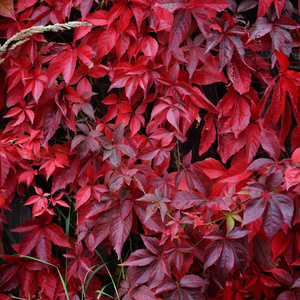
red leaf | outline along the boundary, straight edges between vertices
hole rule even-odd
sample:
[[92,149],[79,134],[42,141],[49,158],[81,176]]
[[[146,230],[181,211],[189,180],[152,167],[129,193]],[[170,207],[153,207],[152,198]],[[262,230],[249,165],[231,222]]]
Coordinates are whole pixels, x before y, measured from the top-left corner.
[[132,291],[132,295],[134,298],[135,299],[154,300],[156,300],[157,299],[153,293],[150,289],[150,288],[144,285],[142,285]]
[[291,168],[293,169],[288,169],[285,174],[286,189],[288,190],[291,186],[295,186],[299,184],[300,182],[300,169],[298,168]]
[[257,1],[249,0],[245,0],[240,3],[239,4],[237,9],[237,13],[243,12],[249,10],[258,5],[258,1],[256,0]]
[[283,269],[275,268],[271,270],[268,272],[272,273],[275,278],[280,282],[288,286],[291,286],[292,284],[293,279],[290,273]]
[[76,194],[76,205],[75,210],[76,210],[81,206],[85,204],[90,198],[92,189],[91,190],[91,186],[85,186],[79,190]]
[[89,67],[92,67],[93,65],[92,58],[95,53],[91,47],[85,44],[81,44],[81,45],[77,47],[77,54],[81,61]]
[[207,18],[207,11],[205,10],[206,9],[194,7],[196,8],[191,9],[191,13],[192,13],[194,17],[197,22],[198,26],[205,37],[207,38],[210,32],[210,28],[209,27],[210,25],[209,18]]
[[213,265],[219,258],[222,252],[223,246],[221,242],[216,242],[218,243],[213,243],[207,246],[205,250],[204,261],[204,271],[209,267]]
[[[250,119],[251,114],[250,110],[250,106],[245,98],[240,96],[236,93],[227,93],[224,97],[219,103],[220,107],[222,107],[222,113],[225,118],[230,114],[224,123],[220,130],[220,134],[232,132],[237,140],[240,133],[248,126]],[[232,106],[232,109],[229,108]]]
[[85,20],[85,16],[86,17],[88,13],[91,8],[94,1],[95,0],[82,0],[81,3],[80,9],[82,17],[82,20]]
[[113,137],[114,143],[120,143],[124,136],[124,125],[123,120],[121,123],[116,126],[114,130]]
[[271,5],[273,1],[274,0],[259,0],[259,4],[258,9],[257,18],[259,18],[265,15],[265,14]]
[[222,163],[213,158],[208,158],[204,160],[195,164],[193,164],[199,166],[203,173],[209,177],[211,179],[215,179],[220,177],[226,172],[226,168],[224,167]]
[[212,189],[212,182],[210,179],[210,178],[200,171],[195,167],[193,167],[192,170],[192,178],[194,185],[199,192],[204,195],[208,197],[211,193]]
[[282,293],[278,296],[277,300],[297,300],[297,299],[293,291],[286,291]]
[[[217,261],[217,268],[219,276],[222,282],[225,282],[228,275],[232,269],[235,262],[238,269],[241,273],[245,270],[249,261],[249,256],[245,248],[241,245],[234,241],[229,239],[231,238],[225,239],[222,232],[218,230],[215,230],[205,236],[204,238],[216,240],[214,242],[206,247],[204,257],[204,271],[213,264]],[[246,234],[250,232],[239,229],[232,234],[238,238],[242,237]]]
[[245,131],[244,131],[238,136],[237,140],[232,133],[229,133],[224,135],[220,135],[219,138],[219,146],[218,151],[221,157],[223,164],[224,162],[225,164],[229,157],[233,155],[237,152],[242,148],[243,148],[246,142],[246,138]]
[[272,241],[272,246],[273,260],[275,260],[287,247],[290,242],[290,238],[291,238],[290,232],[287,233],[289,234],[285,234],[281,229],[274,237]]
[[227,37],[223,37],[223,38],[220,43],[220,70],[222,70],[230,60],[232,57],[234,50],[234,45],[231,40]]
[[261,136],[260,132],[259,125],[255,124],[249,124],[246,129],[246,147],[247,161],[250,162],[257,153],[259,147],[261,142]]
[[263,274],[260,275],[260,280],[263,285],[270,287],[277,287],[281,285],[275,280],[274,279]]
[[236,242],[230,242],[230,243],[234,256],[235,263],[236,267],[240,273],[240,274],[244,273],[244,272],[246,268],[249,264],[250,258],[250,256],[247,250],[240,244]]
[[272,132],[267,130],[263,127],[261,127],[261,144],[264,150],[266,150],[270,156],[276,159],[279,157],[280,151],[280,146],[279,142],[278,137],[273,134]]
[[[300,140],[300,126],[296,126],[293,130],[291,134],[291,150],[292,150],[296,149],[299,145],[298,141]],[[298,159],[298,153],[296,156],[296,159]]]
[[218,274],[222,281],[225,282],[225,281],[228,276],[234,265],[234,254],[232,248],[225,242],[224,241],[221,254],[218,260],[217,266]]
[[62,113],[55,103],[49,105],[43,116],[43,140],[42,142],[43,146],[50,138],[52,138],[59,126],[62,117]]
[[271,249],[269,241],[265,234],[263,235],[260,231],[253,239],[253,252],[256,259],[258,263],[264,270],[268,270],[274,268],[276,265],[275,261],[274,263],[273,261]]
[[205,200],[202,198],[196,193],[192,191],[187,190],[185,191],[181,191],[176,193],[172,201],[172,207],[174,207],[176,209],[182,209],[182,210],[191,208],[192,207],[196,207],[196,206],[201,204],[204,203]]
[[300,286],[300,278],[297,278],[294,282],[292,286],[291,285],[291,289],[295,288],[299,288]]
[[120,259],[121,255],[122,248],[131,230],[133,220],[133,216],[131,212],[124,220],[123,220],[119,210],[114,213],[114,215],[111,226],[110,237],[113,246],[118,256],[118,259]]
[[280,79],[276,85],[273,92],[271,105],[270,106],[267,112],[266,117],[267,120],[272,120],[273,124],[276,124],[284,110],[286,97],[286,88],[283,80]]
[[[267,19],[262,17],[263,18],[258,18],[255,23],[255,24],[250,32],[250,34],[248,42],[249,42],[255,39],[258,39],[267,34],[271,31],[273,27],[272,23],[269,23]],[[262,0],[259,2],[261,3],[268,0]],[[269,1],[273,1],[271,0],[269,0]]]
[[270,240],[272,240],[274,236],[279,230],[281,226],[283,219],[282,215],[279,208],[278,207],[273,201],[269,201],[266,207],[265,213],[263,215],[263,225],[266,232]]
[[243,220],[242,226],[243,224],[243,226],[252,222],[256,220],[260,217],[261,217],[267,205],[265,197],[258,197],[256,198],[250,199],[246,204]]
[[54,171],[53,175],[53,179],[52,190],[51,189],[52,194],[61,189],[67,188],[66,187],[66,186],[75,180],[77,172],[77,160],[73,160],[73,162],[71,164],[70,168],[66,167],[67,168],[58,168]]
[[20,254],[28,255],[31,250],[35,248],[38,258],[47,262],[50,262],[51,256],[51,242],[62,247],[70,247],[68,241],[62,228],[56,224],[50,223],[53,217],[46,213],[42,215],[41,214],[40,219],[29,220],[20,225],[11,231],[18,232],[23,232],[28,231],[22,239],[20,243]]
[[190,10],[186,9],[184,10],[180,10],[176,15],[171,28],[169,39],[169,50],[173,50],[179,46],[183,41],[184,40],[186,35],[190,28],[191,24],[191,15]]
[[280,72],[285,72],[288,68],[290,64],[289,60],[288,59],[284,53],[277,51],[275,51],[275,54],[278,61],[280,65]]
[[5,17],[12,18],[14,20],[16,20],[14,13],[14,5],[13,0],[1,0],[0,5],[0,15],[1,15]]
[[251,231],[247,230],[241,228],[235,227],[227,234],[227,238],[230,239],[239,239],[246,236],[246,235],[250,233],[250,232]]
[[52,298],[54,298],[54,294],[56,290],[57,286],[57,279],[53,273],[48,271],[49,270],[44,269],[44,270],[39,271],[38,281],[42,291],[43,290],[44,290],[46,295],[51,299]]
[[204,280],[200,277],[196,275],[190,274],[189,275],[185,275],[182,279],[181,277],[180,283],[179,281],[180,286],[185,287],[192,288],[196,288],[204,285],[207,284],[207,281]]
[[227,67],[227,73],[228,77],[231,81],[235,90],[241,94],[247,93],[249,91],[251,82],[251,76],[249,70],[241,60],[237,58],[233,58],[231,62],[228,62]]
[[192,0],[189,2],[189,6],[192,7],[204,7],[208,9],[212,9],[217,11],[220,12],[224,10],[229,6],[230,6],[230,2],[225,0],[203,0],[200,2],[197,0]]
[[211,146],[215,140],[216,138],[216,129],[212,114],[207,114],[205,117],[205,122],[201,136],[199,151],[199,155],[201,155],[208,151]]
[[93,250],[109,235],[110,231],[111,220],[111,216],[110,211],[109,211],[102,213],[101,216],[97,221],[93,229],[93,233],[95,240],[95,242],[92,248],[93,248]]
[[158,50],[158,44],[156,40],[152,37],[148,35],[146,35],[143,39],[141,44],[141,48],[143,52],[146,56],[153,57],[153,59],[156,55]]
[[138,249],[130,255],[130,256],[126,261],[126,262],[121,265],[132,266],[144,266],[148,265],[155,260],[156,260],[157,257],[155,256],[149,251],[145,249]]
[[52,223],[49,224],[49,225],[45,227],[45,235],[47,238],[47,239],[51,240],[52,243],[61,247],[70,247],[69,243],[63,230],[59,225]]
[[70,83],[71,80],[73,76],[75,70],[77,59],[77,50],[76,49],[64,51],[65,52],[63,58],[62,73],[63,77],[66,82],[66,83]]
[[278,18],[280,18],[281,14],[282,11],[285,5],[285,0],[273,0],[275,8],[276,13]]
[[290,227],[291,229],[291,222],[294,210],[294,204],[292,200],[288,197],[282,194],[278,193],[276,194],[272,194],[272,198],[271,196],[272,202],[273,200],[280,210],[281,214],[282,214],[284,223]]
[[138,156],[140,158],[144,160],[152,160],[155,156],[156,158],[156,156],[160,150],[156,147],[147,147],[140,151],[140,152]]
[[0,154],[0,186],[4,186],[5,182],[9,172],[10,168],[10,163],[5,153],[1,151]]
[[160,7],[165,9],[171,12],[173,12],[178,9],[183,8],[188,4],[185,0],[157,0],[155,3],[154,7]]
[[291,159],[295,162],[300,162],[300,147],[296,149],[293,153]]
[[88,15],[85,20],[91,23],[96,26],[105,26],[107,23],[107,11],[103,10],[98,10]]
[[110,27],[110,28],[102,32],[99,37],[98,42],[98,48],[97,57],[100,59],[104,56],[108,54],[116,44],[116,40],[117,36],[116,30],[114,27]]

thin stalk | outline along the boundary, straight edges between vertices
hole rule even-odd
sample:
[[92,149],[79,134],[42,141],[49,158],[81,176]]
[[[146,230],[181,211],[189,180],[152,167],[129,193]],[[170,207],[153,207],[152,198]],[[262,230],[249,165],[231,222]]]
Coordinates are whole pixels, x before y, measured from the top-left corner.
[[[121,266],[121,273],[124,281],[125,277],[126,279],[124,268],[125,267]],[[120,260],[121,264],[123,263],[122,258],[121,256]]]
[[[56,211],[57,209],[57,211],[61,216],[62,217],[63,217],[66,222],[68,218],[68,216],[67,218],[64,214],[56,204],[55,209]],[[73,224],[71,223],[69,223],[69,227],[70,227],[75,231],[76,230]]]
[[84,120],[86,124],[92,132],[93,129],[85,117],[81,111],[79,112],[81,116]]
[[144,189],[140,182],[136,177],[134,174],[133,177],[138,183],[141,189],[145,195],[147,194]]
[[115,282],[111,273],[109,269],[106,265],[102,257],[99,252],[95,249],[94,251],[98,256],[102,262],[105,266],[110,278],[113,285],[114,289],[116,293],[117,299],[120,300],[120,296],[119,296]]

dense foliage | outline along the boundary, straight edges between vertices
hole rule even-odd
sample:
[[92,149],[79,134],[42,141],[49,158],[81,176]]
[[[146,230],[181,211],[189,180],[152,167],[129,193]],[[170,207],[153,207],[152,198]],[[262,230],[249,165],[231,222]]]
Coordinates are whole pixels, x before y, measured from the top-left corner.
[[[2,258],[0,269],[0,300],[16,296],[28,299],[110,299],[138,300],[252,299],[300,299],[300,155],[299,46],[300,40],[299,9],[294,2],[287,0],[112,0],[0,0],[0,36],[2,43],[0,50],[0,105],[1,111],[0,156],[0,253]],[[32,215],[23,218],[23,222],[12,229],[7,218],[13,203],[30,207]],[[18,240],[15,233],[23,233]]]

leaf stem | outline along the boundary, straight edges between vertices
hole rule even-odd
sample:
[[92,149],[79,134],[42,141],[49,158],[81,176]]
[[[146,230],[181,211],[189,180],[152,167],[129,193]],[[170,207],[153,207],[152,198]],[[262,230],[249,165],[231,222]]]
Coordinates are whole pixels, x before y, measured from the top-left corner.
[[85,117],[81,111],[79,112],[81,116],[84,120],[88,127],[89,127],[90,131],[94,130],[93,129]]
[[175,220],[173,216],[168,212],[166,212],[167,217],[168,216],[173,220]]
[[147,194],[144,189],[140,182],[136,177],[134,174],[133,177],[138,183],[140,187],[144,194],[145,196]]

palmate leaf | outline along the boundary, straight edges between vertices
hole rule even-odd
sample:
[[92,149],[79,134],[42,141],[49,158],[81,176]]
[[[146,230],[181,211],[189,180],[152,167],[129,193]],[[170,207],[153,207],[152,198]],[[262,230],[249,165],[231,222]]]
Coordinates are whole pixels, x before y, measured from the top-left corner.
[[174,299],[178,299],[182,300],[184,299],[189,300],[196,299],[203,300],[206,298],[199,292],[198,288],[208,283],[200,277],[196,275],[189,274],[181,278],[179,282],[175,282],[174,280],[169,279],[164,281],[156,290],[156,294],[161,294],[169,291],[170,293],[164,298],[169,300]]
[[161,252],[162,248],[159,244],[158,239],[150,237],[143,236],[143,240],[147,249],[140,249],[132,253],[125,263],[121,264],[127,266],[137,266],[141,265],[145,267],[144,271],[147,272],[147,279],[149,287],[152,288],[156,287],[164,280],[165,276],[171,278],[170,264],[168,260],[165,255]]
[[219,230],[212,231],[203,238],[213,240],[213,242],[206,247],[204,255],[204,271],[215,263],[217,266],[217,271],[222,282],[224,283],[235,264],[240,273],[243,273],[249,263],[249,254],[247,250],[239,243],[236,240],[244,237],[250,232],[247,230],[235,227],[225,238],[224,234]]
[[132,299],[139,300],[137,299],[155,300],[156,298],[153,293],[149,288],[148,286],[144,285],[143,284],[147,281],[147,277],[149,272],[146,271],[144,267],[142,267],[138,269],[135,267],[129,267],[126,271],[126,278],[120,283],[120,287],[118,291],[120,296],[124,295],[126,296],[122,298],[124,299]]
[[[28,292],[33,291],[34,289],[33,279],[33,275],[35,271],[41,272],[45,266],[40,262],[32,261],[32,260],[12,255],[3,255],[2,257],[6,262],[6,264],[0,266],[0,291],[8,291],[12,288],[20,288],[21,293],[28,294]],[[26,280],[21,280],[23,274],[27,276]]]
[[[294,204],[292,200],[284,194],[276,193],[269,193],[263,196],[257,197],[251,199],[246,203],[242,226],[252,223],[262,217],[263,226],[270,240],[274,239],[273,238],[280,229],[283,223],[290,227],[291,227],[291,222],[294,211]],[[281,172],[278,172],[270,174],[266,180],[266,187],[270,190],[274,190],[278,186],[282,179],[282,175],[278,177],[276,174],[281,174]],[[257,185],[257,187],[253,185],[253,189],[259,191],[264,191],[263,185]],[[252,188],[250,185],[250,191]]]
[[15,232],[24,232],[28,231],[22,239],[20,243],[20,254],[27,255],[34,249],[36,250],[37,256],[40,259],[47,262],[51,262],[52,243],[61,247],[71,247],[62,228],[58,225],[51,222],[52,216],[45,212],[39,219],[30,220],[26,221],[11,231]]

